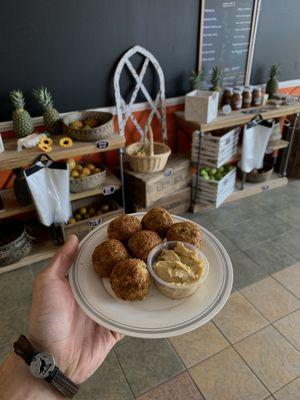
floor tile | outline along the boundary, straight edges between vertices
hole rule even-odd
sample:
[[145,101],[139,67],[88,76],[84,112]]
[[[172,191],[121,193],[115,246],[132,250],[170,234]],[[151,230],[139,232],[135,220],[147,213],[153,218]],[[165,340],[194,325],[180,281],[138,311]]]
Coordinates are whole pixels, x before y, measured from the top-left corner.
[[262,330],[241,341],[234,346],[244,359],[257,375],[264,383],[272,393],[279,389],[300,375],[300,353],[295,350],[282,336],[279,332],[270,325]]
[[296,296],[300,299],[300,263],[298,263],[293,266],[286,268],[283,270],[274,274],[274,278],[277,280]]
[[30,307],[32,301],[27,301],[21,306],[17,304],[11,306],[5,310],[1,310],[0,338],[0,346],[8,345],[12,345],[15,340],[17,340],[20,334],[25,334]]
[[298,310],[274,323],[274,325],[287,340],[297,348],[300,353],[300,310]]
[[299,206],[291,205],[277,212],[276,211],[276,216],[280,219],[285,223],[289,224],[292,228],[299,229],[300,223],[300,208]]
[[230,345],[224,337],[214,325],[212,322],[208,322],[208,323],[201,327],[189,333],[169,339],[176,351],[179,356],[184,363],[188,368],[210,356],[222,350]]
[[81,385],[80,394],[75,397],[79,400],[134,400],[134,397],[127,383],[124,375],[113,352],[111,352],[107,357],[103,363],[98,369],[85,383]]
[[151,340],[130,338],[125,342],[114,348],[131,388],[136,396],[162,383],[168,379],[173,377],[184,370],[183,364],[181,362],[175,352],[171,347],[167,340],[163,339]]
[[278,245],[270,240],[259,245],[244,251],[252,260],[265,269],[271,274],[279,271],[286,267],[293,265],[298,261],[289,254],[282,248],[278,247]]
[[217,354],[193,367],[189,370],[192,377],[198,387],[206,400],[263,400],[270,394],[267,390],[242,359],[232,347]]
[[260,215],[265,214],[265,210],[250,200],[248,199],[242,199],[244,200],[233,202],[235,203],[226,204],[217,209],[214,209],[206,215],[205,214],[205,219],[211,224],[218,230],[237,224],[243,221]]
[[1,297],[0,306],[4,311],[6,307],[11,307],[22,306],[23,302],[31,299],[33,279],[31,269],[29,267],[7,273],[5,273],[0,275],[0,289]]
[[297,309],[300,308],[300,304],[299,300],[278,283],[273,277],[268,277],[263,280],[241,289],[241,293],[262,313],[265,318],[271,322],[279,319]]
[[13,350],[12,343],[7,343],[5,344],[0,346],[0,363],[2,363]]
[[217,326],[231,343],[234,343],[246,337],[269,324],[267,320],[263,318],[247,300],[239,293],[237,292],[231,294],[229,299],[223,308],[213,320]]
[[230,240],[221,232],[222,231],[217,230],[212,231],[212,232],[222,244],[224,246],[228,253],[232,254],[231,253],[238,250],[238,247]]
[[34,277],[43,269],[48,265],[49,260],[44,260],[46,261],[43,261],[36,263],[32,265],[31,266],[32,273]]
[[268,276],[268,273],[255,263],[244,253],[240,251],[237,251],[229,254],[232,262],[234,274],[234,286],[239,289],[241,289],[247,286],[257,282],[263,279]]
[[251,198],[254,202],[266,210],[272,212],[282,209],[286,207],[289,201],[289,197],[286,193],[286,191],[283,191],[282,188],[278,188],[280,189],[274,189],[270,191],[262,193],[259,194],[252,197]]
[[137,400],[193,400],[204,400],[202,396],[196,386],[187,372],[186,372],[179,375],[165,383],[161,385],[138,397]]
[[297,378],[297,379],[290,383],[286,386],[277,392],[273,394],[275,400],[298,400],[300,397],[300,378]]
[[288,253],[299,261],[300,261],[300,230],[294,229],[292,229],[292,230],[284,234],[274,238],[272,241],[277,246],[282,250],[283,250]]

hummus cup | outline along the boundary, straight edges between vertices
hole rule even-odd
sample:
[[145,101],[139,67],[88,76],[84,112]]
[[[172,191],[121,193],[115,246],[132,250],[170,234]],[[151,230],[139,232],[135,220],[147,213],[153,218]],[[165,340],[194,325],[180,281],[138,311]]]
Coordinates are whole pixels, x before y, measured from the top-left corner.
[[200,284],[204,282],[207,277],[209,270],[209,264],[207,259],[205,255],[196,247],[191,244],[186,242],[182,242],[185,247],[198,253],[204,262],[204,270],[201,276],[197,281],[192,283],[178,284],[170,283],[165,281],[158,276],[154,271],[153,267],[163,249],[174,249],[179,241],[166,241],[152,249],[148,256],[147,260],[147,264],[148,270],[152,277],[159,291],[166,296],[173,299],[180,299],[185,298],[193,294],[198,288]]

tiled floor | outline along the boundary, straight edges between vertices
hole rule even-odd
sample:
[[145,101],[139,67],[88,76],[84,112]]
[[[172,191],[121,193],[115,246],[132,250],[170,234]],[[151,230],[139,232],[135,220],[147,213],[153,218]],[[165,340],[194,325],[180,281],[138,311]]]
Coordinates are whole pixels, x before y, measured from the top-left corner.
[[[83,386],[79,399],[86,400],[237,400],[300,400],[300,182],[294,182],[284,188],[278,189],[230,204],[215,210],[208,210],[196,215],[188,214],[187,217],[195,220],[214,233],[226,247],[232,259],[234,271],[234,289],[228,302],[220,313],[210,322],[193,332],[167,340],[148,340],[125,338],[116,346],[96,373]],[[37,265],[0,276],[0,289],[1,297],[0,308],[2,319],[0,327],[0,353],[1,359],[8,353],[12,342],[26,328],[26,317],[30,305],[32,278],[42,266]]]

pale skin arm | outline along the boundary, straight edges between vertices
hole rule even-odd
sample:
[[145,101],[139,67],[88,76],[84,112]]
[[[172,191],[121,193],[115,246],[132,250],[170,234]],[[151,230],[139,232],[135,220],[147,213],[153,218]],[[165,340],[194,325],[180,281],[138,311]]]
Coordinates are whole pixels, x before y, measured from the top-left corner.
[[[69,240],[57,253],[50,263],[35,279],[33,287],[33,295],[28,328],[27,337],[36,348],[43,351],[47,351],[54,355],[57,364],[64,374],[79,385],[95,372],[117,341],[121,339],[120,335],[98,325],[83,313],[75,301],[66,275],[77,253],[78,243],[77,237],[72,235]],[[22,359],[15,354],[11,354],[0,367],[0,399],[21,400],[36,400],[41,399],[45,400],[62,399],[58,392],[48,384],[31,376],[28,367]]]

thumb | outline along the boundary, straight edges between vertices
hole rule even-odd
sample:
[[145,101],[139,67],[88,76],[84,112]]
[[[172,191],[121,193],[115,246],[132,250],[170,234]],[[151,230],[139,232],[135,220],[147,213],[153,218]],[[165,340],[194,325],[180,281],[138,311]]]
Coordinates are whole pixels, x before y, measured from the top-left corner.
[[65,277],[69,269],[74,261],[77,254],[78,246],[78,239],[76,235],[71,235],[68,240],[63,247],[59,249],[45,271],[50,274],[54,277],[58,277],[61,278]]

